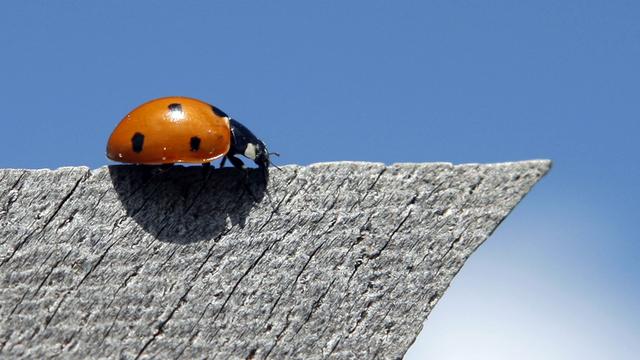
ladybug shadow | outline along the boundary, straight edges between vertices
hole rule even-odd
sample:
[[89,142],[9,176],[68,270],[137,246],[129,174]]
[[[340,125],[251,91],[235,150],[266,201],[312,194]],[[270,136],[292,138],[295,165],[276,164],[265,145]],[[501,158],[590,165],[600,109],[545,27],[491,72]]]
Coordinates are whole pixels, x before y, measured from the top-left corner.
[[234,168],[217,169],[195,166],[190,167],[176,166],[165,169],[155,166],[129,165],[109,165],[109,173],[115,190],[128,215],[150,234],[161,241],[182,244],[187,244],[205,240],[215,240],[232,225],[244,226],[247,216],[253,207],[262,201],[268,180],[268,174],[258,169],[249,169],[245,172]]

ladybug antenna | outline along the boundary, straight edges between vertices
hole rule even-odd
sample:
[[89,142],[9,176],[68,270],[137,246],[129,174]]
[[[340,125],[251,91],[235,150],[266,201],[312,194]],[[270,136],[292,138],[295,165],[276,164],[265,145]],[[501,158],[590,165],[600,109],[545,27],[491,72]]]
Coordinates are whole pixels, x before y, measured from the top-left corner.
[[[277,165],[269,159],[269,165],[271,165],[278,169],[278,170],[282,171],[282,169]],[[275,157],[280,157],[280,153],[274,152],[268,152],[268,156],[271,157],[273,155],[277,156]]]

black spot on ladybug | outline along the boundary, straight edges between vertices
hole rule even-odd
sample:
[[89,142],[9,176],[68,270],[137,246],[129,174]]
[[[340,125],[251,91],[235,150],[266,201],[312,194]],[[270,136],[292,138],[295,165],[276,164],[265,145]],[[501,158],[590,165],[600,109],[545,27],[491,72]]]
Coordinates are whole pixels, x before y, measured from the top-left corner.
[[144,136],[142,133],[136,132],[133,136],[131,140],[132,144],[132,148],[134,152],[139,153],[143,150]]
[[173,103],[169,105],[168,106],[169,110],[172,111],[177,111],[182,112],[182,105],[178,103]]
[[220,117],[227,117],[228,119],[228,115],[218,108],[212,105],[212,107],[211,105],[212,110],[215,114],[216,115]]
[[202,140],[198,137],[195,136],[190,139],[190,150],[194,152],[199,150],[201,141]]

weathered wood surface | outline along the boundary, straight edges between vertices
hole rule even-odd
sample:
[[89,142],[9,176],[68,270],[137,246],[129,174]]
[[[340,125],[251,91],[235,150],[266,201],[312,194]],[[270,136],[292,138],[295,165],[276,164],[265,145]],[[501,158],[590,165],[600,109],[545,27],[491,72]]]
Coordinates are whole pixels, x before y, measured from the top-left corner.
[[91,170],[81,167],[52,170],[0,170],[0,357],[133,358],[400,358],[419,334],[424,320],[468,257],[480,245],[527,192],[549,170],[550,161],[527,161],[512,163],[481,165],[422,164],[330,163],[274,169],[266,187],[258,171],[250,172],[248,180],[233,168],[206,172],[196,167],[176,167],[164,173],[136,166],[114,166]]

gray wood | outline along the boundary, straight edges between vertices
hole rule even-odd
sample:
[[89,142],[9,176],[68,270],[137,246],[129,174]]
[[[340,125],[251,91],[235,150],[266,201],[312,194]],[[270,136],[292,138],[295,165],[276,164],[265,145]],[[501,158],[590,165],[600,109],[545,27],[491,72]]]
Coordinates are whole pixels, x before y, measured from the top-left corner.
[[91,170],[82,166],[55,170],[0,170],[0,357],[128,358],[401,358],[415,339],[425,319],[467,258],[488,236],[537,181],[550,169],[550,161],[541,160],[487,165],[435,163],[386,165],[375,163],[339,162],[272,169],[267,187],[258,171],[250,171],[247,177],[234,169],[204,170],[199,167],[175,167],[163,173],[148,167],[114,166]]

